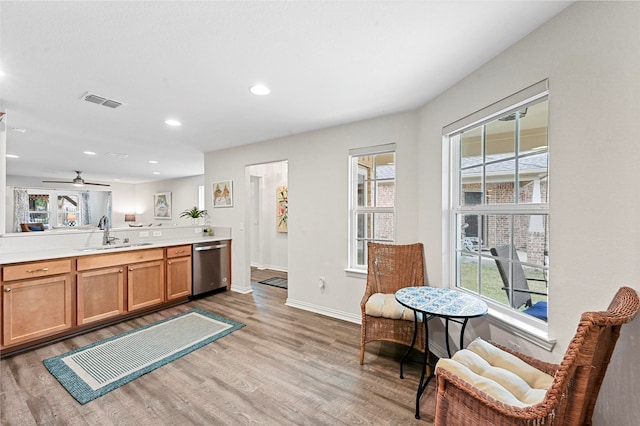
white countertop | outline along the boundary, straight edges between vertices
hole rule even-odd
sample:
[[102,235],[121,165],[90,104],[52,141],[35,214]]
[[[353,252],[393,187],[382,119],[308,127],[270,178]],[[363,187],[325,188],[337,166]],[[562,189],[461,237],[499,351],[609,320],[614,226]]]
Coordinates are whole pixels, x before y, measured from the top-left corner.
[[[103,249],[108,246],[70,247],[50,248],[30,250],[12,251],[4,252],[0,253],[0,264],[5,264],[52,259],[82,256],[148,249],[179,245],[220,241],[231,240],[231,237],[221,236],[194,235],[192,236],[180,236],[173,238],[166,238],[149,241],[132,241],[132,245],[123,247]],[[121,246],[120,242],[114,246]]]
[[[27,235],[5,236],[0,241],[0,264],[5,264],[71,257],[89,256],[99,254],[105,254],[136,250],[140,250],[181,245],[231,240],[231,230],[226,228],[214,228],[215,235],[205,235],[201,232],[194,234],[192,228],[187,227],[180,229],[165,228],[162,237],[139,238],[138,234],[139,230],[131,230],[125,229],[113,230],[112,235],[120,237],[114,248],[106,248],[101,244],[102,236],[102,231],[86,233],[71,232],[65,235],[57,236],[52,233],[50,237],[43,235]],[[124,238],[129,238],[130,245],[123,244]]]

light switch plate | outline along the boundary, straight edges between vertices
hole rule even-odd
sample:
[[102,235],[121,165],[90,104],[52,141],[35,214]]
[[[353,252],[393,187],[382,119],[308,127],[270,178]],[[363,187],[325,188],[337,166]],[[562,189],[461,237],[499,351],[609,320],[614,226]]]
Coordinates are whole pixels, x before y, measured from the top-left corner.
[[155,237],[162,236],[162,231],[153,231],[153,236]]
[[139,233],[139,237],[145,238],[143,237],[149,237],[149,232],[147,231],[142,231],[140,232]]

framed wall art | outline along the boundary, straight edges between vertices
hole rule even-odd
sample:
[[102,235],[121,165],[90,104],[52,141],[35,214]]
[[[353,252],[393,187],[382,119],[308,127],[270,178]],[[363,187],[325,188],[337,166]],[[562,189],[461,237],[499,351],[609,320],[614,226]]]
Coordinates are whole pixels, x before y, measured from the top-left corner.
[[154,193],[154,219],[171,219],[171,192],[163,192],[159,193]]
[[233,207],[233,195],[232,180],[225,180],[225,181],[212,182],[213,198],[213,207]]
[[276,192],[276,218],[277,232],[288,232],[288,188],[285,186],[278,186]]

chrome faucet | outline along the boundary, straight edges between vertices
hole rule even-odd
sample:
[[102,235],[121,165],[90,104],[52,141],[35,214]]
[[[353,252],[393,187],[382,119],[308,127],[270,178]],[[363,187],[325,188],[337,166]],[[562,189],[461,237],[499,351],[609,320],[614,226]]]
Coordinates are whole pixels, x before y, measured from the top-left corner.
[[102,230],[104,230],[103,236],[103,240],[102,244],[105,245],[109,245],[113,243],[117,240],[120,238],[118,238],[109,236],[109,231],[110,225],[108,217],[106,215],[101,217],[98,224],[98,228]]

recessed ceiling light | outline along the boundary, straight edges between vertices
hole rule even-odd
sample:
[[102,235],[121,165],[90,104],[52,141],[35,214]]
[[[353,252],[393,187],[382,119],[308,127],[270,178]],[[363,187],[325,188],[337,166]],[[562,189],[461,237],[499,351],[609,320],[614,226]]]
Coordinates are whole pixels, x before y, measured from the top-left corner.
[[6,154],[6,158],[19,158],[19,156],[18,155],[10,154]]
[[170,126],[176,127],[181,126],[181,122],[177,120],[171,119],[167,119],[169,120],[165,120],[165,124],[169,125]]
[[158,164],[158,161],[152,160],[147,161],[151,164]]
[[155,171],[151,173],[155,174],[153,175],[160,175],[160,172]]
[[96,153],[92,151],[84,151],[83,153],[87,155],[96,155]]
[[250,87],[250,90],[253,94],[261,96],[267,95],[270,93],[270,89],[266,86],[261,84],[257,84]]

